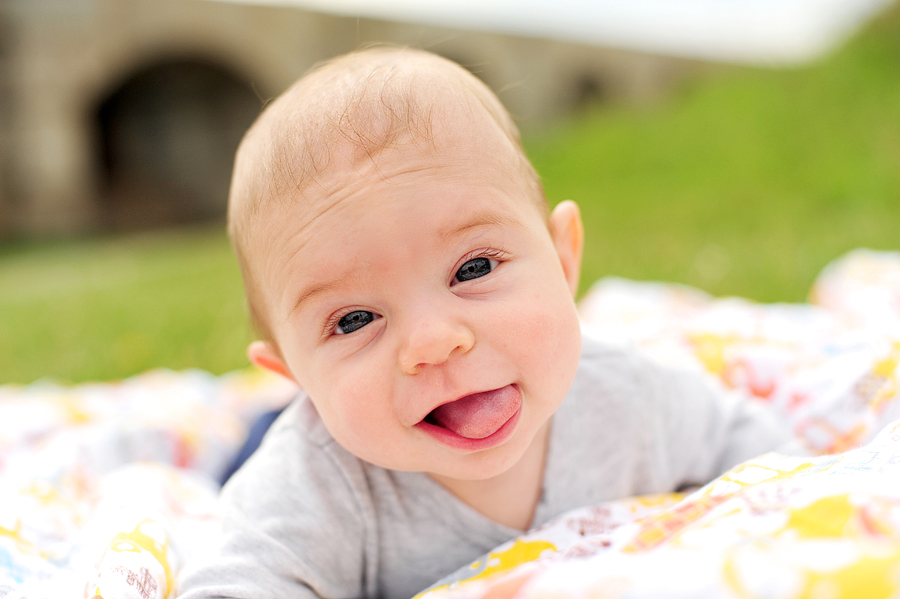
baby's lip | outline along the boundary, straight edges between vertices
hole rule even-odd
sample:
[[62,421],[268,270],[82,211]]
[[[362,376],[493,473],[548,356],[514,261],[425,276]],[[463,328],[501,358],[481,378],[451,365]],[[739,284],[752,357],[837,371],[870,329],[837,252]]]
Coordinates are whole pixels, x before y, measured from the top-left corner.
[[441,442],[453,448],[470,451],[487,448],[501,443],[507,439],[514,429],[522,408],[522,394],[516,385],[508,385],[501,388],[469,394],[435,408],[416,426]]

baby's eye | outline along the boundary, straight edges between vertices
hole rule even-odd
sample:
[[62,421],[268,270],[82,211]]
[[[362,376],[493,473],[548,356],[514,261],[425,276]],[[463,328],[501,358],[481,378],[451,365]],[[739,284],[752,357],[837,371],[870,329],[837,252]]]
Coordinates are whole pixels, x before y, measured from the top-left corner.
[[456,280],[461,282],[481,277],[491,272],[499,262],[486,257],[478,257],[466,262],[460,267],[455,276]]
[[339,320],[335,329],[335,334],[346,334],[351,333],[365,326],[375,320],[378,316],[371,312],[367,311],[358,310],[349,313],[345,315]]

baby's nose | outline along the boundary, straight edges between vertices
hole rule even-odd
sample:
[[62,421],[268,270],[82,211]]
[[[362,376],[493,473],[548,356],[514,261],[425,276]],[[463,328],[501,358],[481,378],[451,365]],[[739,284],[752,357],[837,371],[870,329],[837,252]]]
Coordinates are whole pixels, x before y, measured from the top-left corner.
[[442,364],[452,356],[466,353],[474,346],[475,338],[472,329],[460,319],[427,317],[416,320],[406,333],[405,342],[400,351],[399,361],[401,369],[408,374],[416,374],[425,366]]

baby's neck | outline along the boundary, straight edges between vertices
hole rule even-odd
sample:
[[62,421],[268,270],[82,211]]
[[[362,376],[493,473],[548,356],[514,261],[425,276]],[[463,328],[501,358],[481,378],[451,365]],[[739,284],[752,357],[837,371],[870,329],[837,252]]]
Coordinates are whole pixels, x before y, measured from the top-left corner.
[[542,493],[543,479],[550,429],[550,420],[540,430],[522,458],[510,469],[498,476],[485,480],[466,480],[452,479],[432,474],[431,476],[461,500],[488,518],[500,524],[522,531],[528,530],[532,525],[536,509]]

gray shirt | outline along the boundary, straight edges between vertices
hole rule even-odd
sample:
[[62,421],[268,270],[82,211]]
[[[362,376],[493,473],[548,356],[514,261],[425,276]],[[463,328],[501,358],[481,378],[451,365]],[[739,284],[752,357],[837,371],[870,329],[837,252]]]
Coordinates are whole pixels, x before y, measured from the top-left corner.
[[[300,398],[286,410],[266,436],[260,448],[223,489],[224,533],[218,552],[186,567],[180,586],[183,599],[214,597],[287,599],[301,597],[406,599],[520,533],[490,520],[462,502],[425,474],[391,471],[360,461],[333,440],[308,399]],[[688,484],[706,482],[731,466],[772,449],[789,438],[771,413],[755,404],[725,393],[697,373],[666,369],[631,350],[604,346],[585,338],[580,364],[573,385],[553,418],[542,493],[533,524],[537,526],[570,509],[628,496],[671,491]]]

